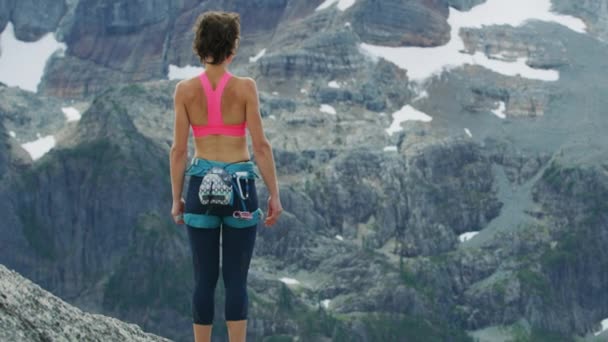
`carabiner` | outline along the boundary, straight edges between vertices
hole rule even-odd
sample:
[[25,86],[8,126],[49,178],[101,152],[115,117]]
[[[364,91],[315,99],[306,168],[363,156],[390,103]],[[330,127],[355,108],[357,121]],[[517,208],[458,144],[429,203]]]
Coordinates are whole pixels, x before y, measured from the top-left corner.
[[240,182],[241,177],[246,177],[248,176],[248,172],[246,171],[239,171],[235,172],[236,177],[236,181],[239,192],[240,197],[244,200],[248,198],[249,194],[248,192],[247,195],[244,195],[243,192]]

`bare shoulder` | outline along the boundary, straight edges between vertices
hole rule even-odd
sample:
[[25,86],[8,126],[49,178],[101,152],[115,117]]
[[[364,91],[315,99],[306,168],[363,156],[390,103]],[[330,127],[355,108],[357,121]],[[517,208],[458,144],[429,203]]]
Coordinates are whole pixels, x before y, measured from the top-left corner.
[[238,89],[246,93],[255,93],[256,89],[256,83],[254,79],[250,77],[248,77],[234,76],[235,79],[237,84]]
[[195,95],[197,90],[198,90],[197,85],[197,77],[186,79],[181,80],[176,84],[175,89],[175,96],[181,98],[186,99],[190,98]]

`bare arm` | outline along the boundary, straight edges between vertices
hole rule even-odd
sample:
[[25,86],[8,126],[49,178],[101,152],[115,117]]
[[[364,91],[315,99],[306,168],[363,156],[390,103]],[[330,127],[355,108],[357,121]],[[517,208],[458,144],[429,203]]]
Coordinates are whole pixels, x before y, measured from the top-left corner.
[[274,224],[283,210],[280,201],[280,196],[275,164],[273,157],[272,148],[264,133],[259,106],[259,99],[256,82],[252,79],[247,77],[246,82],[246,116],[247,126],[251,136],[255,159],[265,184],[266,184],[270,197],[268,201],[269,206],[268,213],[266,220],[266,225],[270,225]]
[[247,126],[250,133],[256,162],[271,196],[279,196],[279,191],[271,145],[264,133],[262,123],[259,107],[259,100],[256,83],[253,79],[247,78],[247,92],[246,115]]
[[176,223],[183,223],[183,219],[175,220],[175,215],[183,214],[184,204],[183,206],[182,191],[184,182],[187,159],[187,151],[189,122],[184,101],[184,90],[179,88],[184,87],[179,83],[176,86],[174,94],[174,109],[175,113],[174,128],[174,137],[170,152],[170,170],[172,189],[172,195],[173,201],[172,214]]

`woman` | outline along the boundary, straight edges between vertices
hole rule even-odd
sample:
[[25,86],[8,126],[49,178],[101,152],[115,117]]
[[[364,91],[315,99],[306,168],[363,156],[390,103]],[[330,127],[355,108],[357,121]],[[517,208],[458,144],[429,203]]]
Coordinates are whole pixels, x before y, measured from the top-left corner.
[[[258,204],[255,182],[256,175],[247,147],[245,128],[249,131],[256,163],[268,190],[267,213],[263,223],[267,226],[273,226],[283,210],[279,197],[279,190],[271,146],[263,131],[256,82],[251,78],[234,76],[226,69],[235,56],[240,38],[240,19],[238,13],[213,11],[203,13],[196,21],[193,49],[205,67],[205,71],[196,77],[180,81],[176,86],[174,96],[175,113],[174,138],[170,154],[170,170],[172,183],[173,203],[171,213],[176,224],[186,224],[193,258],[195,287],[192,299],[193,329],[196,342],[210,341],[214,310],[214,293],[219,274],[219,261],[220,231],[222,242],[222,276],[225,288],[225,315],[230,341],[245,341],[248,306],[248,298],[246,288],[247,275],[256,237],[258,221],[262,220],[263,216]],[[187,169],[187,145],[190,125],[194,136],[195,155]],[[185,201],[181,195],[185,174],[190,176]]]

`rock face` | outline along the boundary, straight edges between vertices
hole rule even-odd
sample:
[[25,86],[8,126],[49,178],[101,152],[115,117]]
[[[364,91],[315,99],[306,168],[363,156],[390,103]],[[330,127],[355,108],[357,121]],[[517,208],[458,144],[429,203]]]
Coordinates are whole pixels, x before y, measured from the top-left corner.
[[[443,0],[403,2],[395,1],[390,2],[358,1],[337,20],[333,20],[335,8],[315,12],[315,3],[299,0],[285,1],[261,1],[254,4],[246,0],[223,5],[223,9],[242,13],[242,43],[235,63],[246,63],[248,55],[256,54],[260,46],[269,48],[268,54],[252,69],[275,80],[310,77],[314,75],[351,75],[365,66],[356,47],[359,42],[393,46],[415,45],[420,46],[437,46],[448,42],[450,29],[447,23],[448,3]],[[166,78],[170,63],[180,66],[201,64],[192,53],[193,25],[198,15],[206,10],[215,8],[211,3],[190,1],[175,3],[159,1],[82,1],[56,4],[48,11],[53,14],[40,23],[41,27],[22,31],[35,36],[45,26],[47,31],[58,30],[58,37],[69,46],[64,56],[53,56],[49,61],[40,88],[43,93],[70,98],[94,95],[109,85]],[[27,17],[33,11],[26,6],[29,2],[11,2],[6,0],[0,4],[12,10],[12,17]],[[453,5],[464,10],[478,1],[457,1]],[[345,29],[336,31],[338,25]]]
[[393,0],[380,2],[371,0],[362,0],[357,2],[353,14],[354,28],[363,41],[371,44],[391,46],[436,46],[445,44],[449,39],[450,28],[446,21],[448,10],[447,4],[443,0],[423,1],[403,1]]
[[88,313],[70,305],[19,274],[13,270],[7,269],[4,265],[0,265],[0,339],[4,341],[24,342],[63,341],[164,341],[169,342],[170,340],[142,331],[140,327],[134,324],[125,323],[113,318],[98,314]]
[[[533,190],[533,198],[551,218],[553,225],[559,229],[551,234],[552,241],[550,247],[540,255],[541,275],[535,273],[532,284],[527,284],[541,297],[544,307],[543,313],[549,316],[539,315],[538,322],[552,330],[567,334],[571,331],[585,332],[596,328],[593,323],[602,313],[589,304],[595,302],[599,298],[604,298],[608,280],[603,274],[608,266],[608,256],[605,247],[608,242],[608,207],[604,199],[608,194],[608,177],[606,164],[594,165],[587,167],[582,167],[557,159],[550,164]],[[549,319],[554,306],[571,307],[572,314],[557,320]],[[557,293],[564,293],[563,297],[556,301],[551,298]],[[590,259],[598,262],[588,263]],[[570,292],[566,289],[577,289]]]
[[10,158],[9,147],[9,138],[8,133],[5,128],[3,123],[0,123],[0,145],[2,146],[2,150],[0,153],[0,174],[5,176],[9,163],[8,159]]
[[[11,237],[15,250],[29,249],[35,252],[24,258],[18,254],[3,255],[2,261],[20,269],[29,277],[35,276],[38,283],[64,298],[78,298],[77,302],[81,307],[110,313],[124,301],[137,299],[140,294],[129,291],[136,288],[142,291],[161,291],[156,287],[150,289],[132,284],[123,289],[124,279],[129,279],[121,270],[132,271],[121,260],[137,260],[140,250],[132,245],[148,246],[143,240],[155,245],[159,238],[157,234],[167,229],[169,217],[157,217],[154,213],[164,212],[160,199],[170,197],[170,188],[161,170],[169,169],[162,146],[138,132],[128,111],[115,92],[110,90],[93,102],[73,131],[52,150],[35,164],[24,167],[18,180],[8,184],[2,195],[11,205],[6,209],[10,224],[3,228],[8,232],[21,231]],[[189,315],[187,292],[181,294],[175,303],[157,292],[156,297],[167,304],[166,311],[167,316]],[[189,266],[185,237],[180,234],[171,270],[180,263]],[[192,332],[187,319],[180,324],[162,332],[185,338]],[[155,266],[154,270],[159,276],[163,273],[154,259],[144,258]],[[161,245],[176,243],[161,238]],[[180,291],[187,291],[187,287],[173,284]],[[149,303],[140,302],[144,310]],[[149,201],[145,198],[156,198],[160,201]],[[191,279],[186,272],[184,282]],[[157,326],[155,331],[160,332],[163,327]],[[131,209],[126,203],[136,204]],[[89,294],[80,297],[83,290]],[[163,260],[169,254],[163,252]],[[111,301],[103,295],[111,295]],[[127,318],[137,319],[135,314]],[[91,189],[82,192],[83,187]],[[63,234],[72,229],[73,233]],[[157,246],[163,250],[169,248]]]
[[67,6],[64,0],[53,1],[19,0],[0,0],[0,31],[4,29],[8,21],[12,21],[14,26],[15,33],[15,37],[20,40],[31,42],[39,39],[47,33],[55,31],[60,21],[67,11]]
[[448,0],[449,6],[451,6],[459,10],[463,11],[468,10],[477,5],[484,3],[487,0]]
[[15,132],[15,140],[21,143],[24,143],[35,140],[40,136],[45,136],[59,131],[64,125],[66,120],[65,115],[61,110],[61,101],[53,97],[44,97],[32,96],[31,92],[22,90],[16,87],[0,87],[0,112],[2,116],[2,120],[7,132],[11,131]]
[[270,54],[260,61],[259,71],[263,76],[277,78],[305,77],[314,75],[337,76],[343,76],[355,71],[358,68],[362,67],[362,61],[359,57],[356,47],[359,38],[350,30],[343,30],[341,31],[318,35],[315,38],[307,40],[301,48],[294,51],[292,48],[284,47],[277,53]]
[[[177,82],[163,79],[168,64],[193,64],[190,26],[201,11],[213,8],[248,11],[243,18],[244,41],[232,71],[257,78],[260,89],[261,113],[266,133],[273,146],[285,212],[274,228],[259,227],[249,279],[250,309],[248,340],[375,341],[411,340],[472,341],[471,335],[487,328],[515,328],[521,320],[530,328],[512,331],[503,339],[556,340],[595,332],[608,310],[605,298],[606,239],[607,153],[605,97],[608,47],[593,35],[579,34],[552,23],[532,22],[520,27],[498,26],[461,30],[466,53],[481,52],[507,61],[526,56],[529,67],[559,70],[559,80],[550,82],[500,74],[476,65],[458,67],[419,84],[410,82],[407,71],[385,60],[366,58],[357,48],[362,41],[392,45],[439,45],[450,29],[444,25],[449,5],[465,10],[482,1],[386,1],[390,13],[373,12],[379,2],[360,0],[344,12],[334,7],[315,12],[321,1],[192,2],[94,1],[70,1],[57,29],[71,46],[66,57],[55,56],[46,67],[44,94],[34,94],[0,86],[0,157],[0,261],[78,307],[139,324],[146,331],[191,342],[191,294],[193,282],[187,235],[183,227],[172,224],[169,214],[171,197],[168,158],[173,126],[173,91]],[[56,147],[37,161],[21,157],[20,138],[43,128],[59,137]],[[61,113],[62,99],[47,95],[82,96],[87,108],[79,121],[67,124]],[[407,105],[432,117],[432,121],[405,120],[391,136],[386,130]],[[220,278],[217,289],[215,341],[225,340],[223,282]],[[266,209],[267,188],[258,182],[262,209]],[[247,58],[268,49],[256,62]]]
[[[208,2],[186,1],[177,2],[155,1],[97,1],[81,0],[69,14],[71,18],[62,28],[62,36],[68,46],[65,57],[57,57],[50,60],[41,88],[44,93],[66,97],[90,96],[100,91],[108,85],[166,78],[169,64],[184,66],[189,64],[196,65],[201,64],[192,52],[193,26],[198,15],[206,10],[217,9],[214,4]],[[266,34],[273,31],[280,21],[287,20],[301,13],[295,11],[310,11],[310,4],[306,4],[302,1],[261,1],[254,4],[249,1],[238,1],[222,9],[240,12],[242,16],[242,34],[245,38],[244,51],[252,42],[247,41],[248,37]]]
[[459,34],[462,36],[467,52],[473,54],[478,50],[498,60],[514,61],[518,58],[522,57],[527,59],[527,64],[533,67],[541,69],[553,69],[563,67],[569,63],[564,53],[565,49],[564,43],[559,40],[544,41],[539,43],[537,39],[540,30],[534,30],[535,25],[528,25],[529,30],[525,30],[504,25],[502,26],[496,26],[486,29],[462,28]]
[[551,0],[556,11],[582,18],[590,29],[590,32],[605,42],[608,41],[608,1],[604,0],[583,0],[579,1],[559,0]]
[[[574,166],[556,157],[544,170],[533,189],[533,198],[543,211],[534,224],[524,226],[516,231],[503,234],[511,242],[510,247],[501,246],[496,252],[496,257],[515,257],[513,265],[502,265],[484,279],[475,282],[465,291],[462,306],[463,319],[473,328],[487,325],[489,321],[506,320],[512,321],[523,315],[535,326],[560,336],[570,335],[574,331],[581,335],[597,330],[595,323],[603,317],[591,303],[604,296],[602,292],[606,285],[606,277],[598,276],[606,266],[605,244],[608,237],[606,230],[608,219],[603,201],[597,201],[597,196],[606,196],[608,183],[603,166],[584,168]],[[555,307],[568,307],[568,314],[559,317],[555,316]],[[598,261],[588,264],[584,261],[590,258]]]
[[[41,85],[45,92],[55,95],[69,96],[94,94],[112,83],[147,80],[165,78],[167,45],[175,16],[182,10],[194,6],[190,1],[179,4],[163,1],[106,1],[102,2],[85,0],[78,2],[72,15],[74,20],[64,28],[63,38],[67,44],[66,58],[57,58],[49,60],[49,69]],[[100,74],[101,78],[95,78],[95,74]],[[47,84],[53,84],[48,90]],[[71,68],[75,64],[77,69]]]

